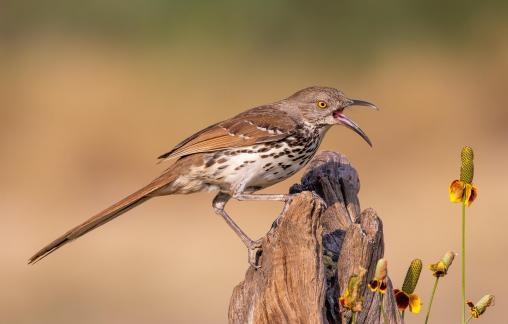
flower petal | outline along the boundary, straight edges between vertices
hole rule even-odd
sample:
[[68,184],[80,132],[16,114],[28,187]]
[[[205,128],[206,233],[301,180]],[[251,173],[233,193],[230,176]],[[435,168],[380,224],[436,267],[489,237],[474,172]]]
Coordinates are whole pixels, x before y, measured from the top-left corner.
[[455,203],[462,202],[464,194],[464,187],[465,187],[463,182],[459,180],[455,180],[450,184],[449,189],[449,191],[450,201]]
[[447,273],[447,268],[445,263],[441,260],[437,263],[429,265],[429,269],[432,271],[434,276],[437,277],[442,277],[446,275]]
[[410,297],[404,292],[398,289],[395,289],[394,292],[395,297],[398,308],[401,311],[403,311],[409,306],[410,302]]
[[379,288],[380,293],[384,293],[382,294],[386,293],[387,289],[387,286],[386,281],[382,280],[380,285]]
[[478,190],[476,186],[467,184],[466,187],[466,198],[465,202],[466,206],[468,206],[476,199],[478,194]]
[[411,312],[415,313],[419,313],[421,308],[421,300],[419,296],[415,294],[411,294],[410,296],[409,294],[409,307]]
[[373,292],[377,291],[380,287],[380,282],[377,278],[373,278],[368,284],[368,286],[372,292]]

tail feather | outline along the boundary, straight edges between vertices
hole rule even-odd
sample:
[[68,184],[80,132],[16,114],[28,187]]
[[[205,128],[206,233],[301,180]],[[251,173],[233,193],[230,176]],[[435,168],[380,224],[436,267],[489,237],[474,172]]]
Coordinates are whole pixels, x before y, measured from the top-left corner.
[[145,187],[132,194],[94,216],[83,223],[71,229],[61,236],[40,250],[29,259],[28,264],[33,264],[39,261],[66,244],[121,215],[131,209],[143,203],[152,197],[150,194],[168,184],[168,181],[162,181],[166,179],[159,178]]

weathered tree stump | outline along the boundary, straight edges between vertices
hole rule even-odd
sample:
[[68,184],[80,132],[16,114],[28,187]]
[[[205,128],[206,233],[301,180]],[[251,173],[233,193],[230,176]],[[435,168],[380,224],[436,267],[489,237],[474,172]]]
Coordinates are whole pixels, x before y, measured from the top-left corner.
[[[286,210],[263,239],[263,251],[259,259],[261,268],[257,269],[250,267],[247,271],[244,281],[235,287],[231,298],[228,317],[230,323],[292,323],[350,323],[352,314],[340,306],[338,299],[345,289],[350,276],[358,271],[360,266],[368,270],[361,285],[363,300],[363,310],[357,315],[357,323],[380,323],[379,298],[367,288],[367,280],[373,277],[377,261],[384,253],[383,229],[381,220],[373,209],[367,209],[361,212],[357,195],[360,187],[357,173],[344,156],[333,152],[323,152],[314,158],[300,184],[293,185],[289,192],[295,195]],[[390,280],[388,280],[388,291],[384,298],[384,307],[389,323],[403,323],[397,310]]]

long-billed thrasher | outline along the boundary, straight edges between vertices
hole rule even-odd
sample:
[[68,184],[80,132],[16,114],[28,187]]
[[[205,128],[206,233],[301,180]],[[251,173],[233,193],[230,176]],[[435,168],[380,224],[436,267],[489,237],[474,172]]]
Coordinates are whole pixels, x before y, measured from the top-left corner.
[[43,248],[29,259],[29,263],[35,263],[69,242],[108,222],[153,197],[175,194],[186,194],[204,191],[219,191],[213,201],[213,207],[216,213],[222,216],[247,247],[249,252],[249,263],[257,268],[257,253],[261,247],[261,242],[250,239],[238,225],[229,217],[224,208],[230,198],[241,200],[265,200],[289,202],[290,196],[282,194],[253,194],[257,191],[286,179],[302,168],[315,154],[326,132],[335,124],[344,125],[357,133],[371,146],[370,140],[357,124],[343,114],[345,108],[355,105],[377,109],[375,105],[365,101],[349,99],[339,90],[327,87],[310,87],[299,91],[287,98],[270,104],[252,108],[232,118],[212,125],[196,133],[174,147],[171,151],[160,156],[161,161],[172,159],[176,160],[164,173],[149,184],[70,230]]

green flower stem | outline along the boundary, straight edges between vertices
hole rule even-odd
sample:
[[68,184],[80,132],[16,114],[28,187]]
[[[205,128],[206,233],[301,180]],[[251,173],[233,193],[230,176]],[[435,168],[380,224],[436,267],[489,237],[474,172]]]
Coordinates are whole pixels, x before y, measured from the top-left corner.
[[405,310],[401,312],[401,317],[404,321]]
[[430,314],[433,301],[437,287],[439,281],[439,277],[436,277],[432,292],[429,304],[427,311],[425,322],[425,324],[427,324]]
[[356,320],[357,314],[356,312],[353,312],[352,317],[352,324],[356,324]]
[[472,317],[469,317],[465,323],[467,323],[474,317],[470,316]]
[[462,280],[461,284],[462,288],[462,319],[461,323],[465,324],[466,322],[465,315],[466,317],[466,308],[465,285],[465,252],[466,254],[465,247],[465,232],[466,228],[465,224],[466,220],[466,205],[464,200],[462,203],[462,251],[461,266]]
[[383,322],[384,324],[388,324],[388,321],[387,316],[384,310],[383,300],[384,298],[384,294],[380,293],[379,294],[380,312],[383,318]]

